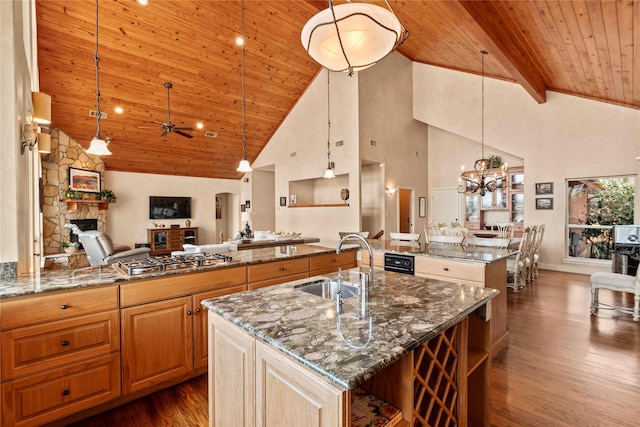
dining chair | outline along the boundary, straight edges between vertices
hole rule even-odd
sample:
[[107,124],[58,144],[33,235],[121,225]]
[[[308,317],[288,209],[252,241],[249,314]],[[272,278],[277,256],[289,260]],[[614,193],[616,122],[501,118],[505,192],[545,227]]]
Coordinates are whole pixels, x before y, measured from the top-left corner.
[[507,287],[512,288],[514,292],[518,292],[518,289],[525,286],[524,276],[526,264],[525,257],[525,248],[530,235],[531,229],[527,226],[523,232],[522,237],[519,244],[518,251],[515,256],[507,258],[507,271],[508,275],[507,283]]
[[538,229],[538,225],[534,225],[530,227],[530,233],[528,237],[526,245],[524,249],[525,255],[525,264],[526,262],[525,270],[525,282],[530,283],[533,279],[533,272],[532,274],[533,267],[534,251],[535,243],[537,239]]
[[510,239],[514,237],[514,224],[512,223],[496,223],[492,224],[497,228],[498,233],[498,237],[503,238],[510,238]]
[[394,240],[416,242],[419,240],[420,234],[418,233],[403,233],[391,232],[389,233],[391,240]]
[[[640,321],[640,276],[637,272],[635,277],[633,276],[610,272],[598,272],[591,275],[591,300],[590,311],[591,315],[596,315],[599,309],[608,309],[615,310],[633,315],[633,320],[637,322]],[[630,293],[634,294],[634,303],[633,308],[603,303],[599,302],[599,289],[607,289],[615,291]],[[637,271],[640,272],[640,267]]]
[[537,278],[539,274],[538,269],[539,254],[542,241],[545,229],[545,224],[538,225],[536,240],[533,250],[532,278],[534,279]]
[[507,248],[512,240],[508,238],[498,238],[500,237],[492,238],[478,237],[472,234],[472,235],[467,236],[465,244],[468,246],[493,247],[498,248]]

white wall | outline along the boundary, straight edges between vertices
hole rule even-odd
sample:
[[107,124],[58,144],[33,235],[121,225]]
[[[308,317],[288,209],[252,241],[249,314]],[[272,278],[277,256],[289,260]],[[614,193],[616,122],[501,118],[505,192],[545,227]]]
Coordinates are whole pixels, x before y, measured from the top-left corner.
[[274,172],[266,171],[254,171],[251,173],[252,187],[252,194],[250,211],[252,220],[252,230],[268,231],[267,230],[275,231],[275,206],[280,202],[276,202],[275,189],[275,176]]
[[[327,165],[327,73],[323,69],[296,104],[252,166],[258,168],[275,165],[275,231],[300,232],[307,236],[314,236],[324,240],[337,240],[339,231],[346,229],[355,230],[360,228],[359,183],[358,120],[358,73],[351,78],[342,73],[331,73],[331,158],[335,165],[335,175],[349,175],[347,187],[351,194],[348,207],[324,207],[292,208],[279,206],[279,197],[289,197],[289,181],[295,181],[322,178]],[[331,180],[325,185],[335,185],[335,203],[341,203],[340,191],[343,186],[335,180]],[[336,147],[335,141],[344,141],[344,146]]]
[[[153,223],[170,225],[177,224],[184,228],[185,219],[161,220],[149,218],[149,196],[183,196],[192,197],[192,210],[191,227],[199,227],[199,244],[216,243],[218,232],[227,230],[216,230],[215,209],[215,194],[220,193],[229,193],[240,194],[240,181],[232,180],[146,174],[112,171],[105,171],[104,187],[113,190],[118,198],[117,202],[108,208],[106,222],[106,231],[114,242],[132,246],[136,243],[147,242],[147,228],[153,228]],[[239,228],[239,214],[230,209],[231,217],[228,222]],[[235,211],[239,212],[239,204]]]
[[[640,153],[640,111],[553,92],[547,92],[547,102],[539,105],[519,86],[513,83],[485,78],[485,145],[523,159],[526,173],[525,192],[525,225],[546,224],[541,261],[544,268],[585,273],[597,270],[565,259],[565,180],[571,178],[602,176],[633,175],[638,173],[638,162],[633,158]],[[479,141],[481,133],[481,77],[426,65],[414,64],[414,117],[445,132],[433,130],[430,134],[430,145],[437,148],[441,145],[456,145],[450,150],[462,152],[467,150],[462,138]],[[536,182],[554,182],[554,210],[536,211],[534,186]],[[455,161],[450,174],[439,182],[437,186],[452,186],[456,185],[460,161]],[[443,159],[430,159],[430,167],[436,175]],[[636,198],[636,212],[640,203]]]

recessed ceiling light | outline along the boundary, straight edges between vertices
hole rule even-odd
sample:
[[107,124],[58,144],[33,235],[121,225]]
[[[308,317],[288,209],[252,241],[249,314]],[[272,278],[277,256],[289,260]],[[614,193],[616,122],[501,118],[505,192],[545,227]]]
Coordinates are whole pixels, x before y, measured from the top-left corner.
[[114,109],[115,113],[120,114],[122,114],[124,111],[122,107],[118,106],[117,105]]
[[148,0],[137,0],[137,2],[141,5],[146,6],[148,4]]
[[203,128],[203,124],[202,122],[198,122],[196,125],[197,130],[198,129],[202,129]]
[[236,44],[240,46],[242,46],[244,43],[244,39],[241,37],[237,37],[236,40]]

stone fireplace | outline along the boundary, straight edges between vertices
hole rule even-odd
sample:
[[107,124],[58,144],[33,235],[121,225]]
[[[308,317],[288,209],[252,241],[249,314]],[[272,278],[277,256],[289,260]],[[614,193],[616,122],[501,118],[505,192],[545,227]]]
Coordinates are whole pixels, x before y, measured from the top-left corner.
[[[65,193],[69,186],[69,167],[80,169],[100,172],[102,180],[104,176],[104,164],[99,157],[86,154],[85,149],[62,131],[53,129],[51,133],[51,154],[43,157],[42,163],[43,173],[42,200],[44,256],[62,253],[61,243],[77,240],[77,236],[70,234],[70,229],[63,227],[67,223],[75,221],[87,222],[92,228],[101,231],[105,230],[106,212],[99,210],[97,203],[78,203],[78,210],[71,210],[67,208],[67,203],[63,202],[65,198]],[[82,198],[88,201],[96,198],[94,193],[84,193]]]

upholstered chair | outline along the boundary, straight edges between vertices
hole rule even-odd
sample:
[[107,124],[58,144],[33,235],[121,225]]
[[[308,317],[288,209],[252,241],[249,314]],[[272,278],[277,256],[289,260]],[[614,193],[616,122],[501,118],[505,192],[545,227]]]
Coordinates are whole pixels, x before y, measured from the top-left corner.
[[148,257],[150,252],[150,248],[138,248],[115,252],[113,243],[110,237],[104,233],[96,230],[86,230],[77,234],[80,242],[83,246],[91,266],[106,265],[115,263],[121,261],[128,261],[134,259],[142,259]]

